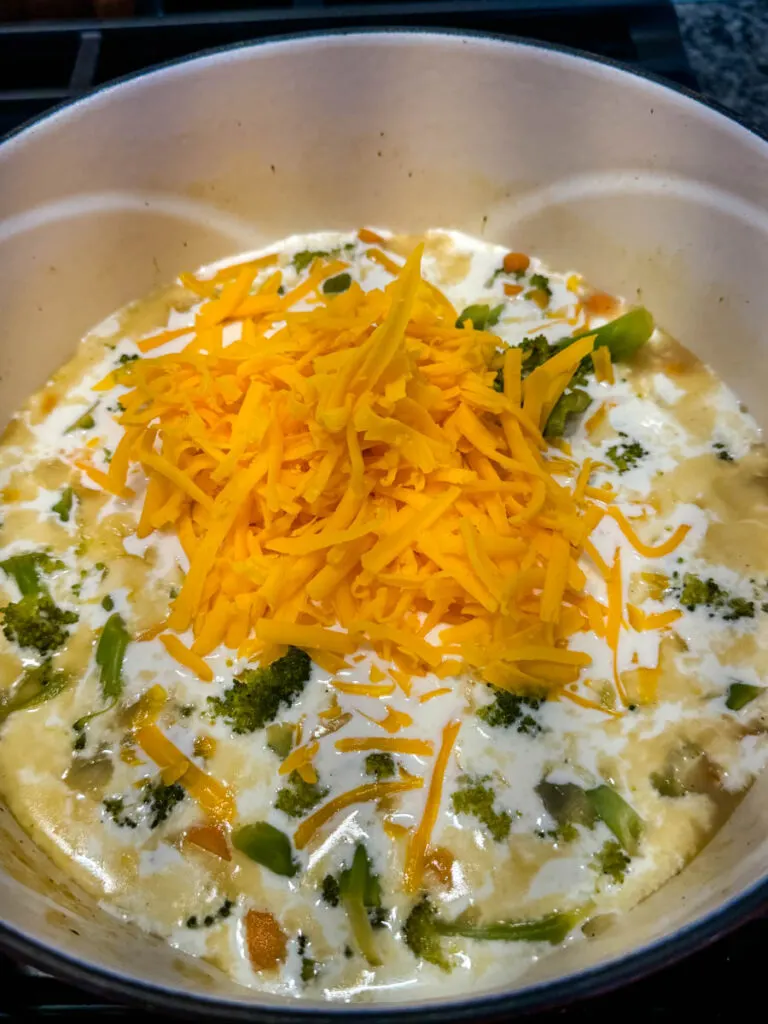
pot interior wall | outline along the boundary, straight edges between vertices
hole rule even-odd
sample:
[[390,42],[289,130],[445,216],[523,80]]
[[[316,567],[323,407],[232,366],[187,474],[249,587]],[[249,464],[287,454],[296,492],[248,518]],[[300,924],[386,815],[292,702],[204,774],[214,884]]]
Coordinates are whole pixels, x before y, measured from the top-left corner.
[[[768,146],[725,118],[655,84],[560,53],[475,38],[384,34],[318,38],[240,49],[174,67],[101,94],[25,131],[0,149],[0,418],[4,419],[70,354],[80,334],[115,309],[174,277],[180,271],[297,231],[377,225],[413,232],[429,226],[456,227],[521,250],[537,252],[557,268],[577,268],[599,287],[643,300],[667,329],[716,368],[761,418],[766,373],[764,324],[768,321]],[[7,814],[0,815],[0,905],[13,930],[121,975],[208,995],[270,1001],[235,987],[215,972],[107,918],[20,838]],[[768,804],[764,780],[754,788],[723,832],[682,875],[599,940],[580,944],[540,965],[531,980],[540,981],[620,956],[689,924],[759,881],[768,860]]]

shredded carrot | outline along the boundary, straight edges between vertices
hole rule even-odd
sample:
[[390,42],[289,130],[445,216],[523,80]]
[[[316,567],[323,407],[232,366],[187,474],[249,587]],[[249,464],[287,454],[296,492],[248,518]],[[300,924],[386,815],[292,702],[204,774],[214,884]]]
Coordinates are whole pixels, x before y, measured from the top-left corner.
[[232,857],[225,830],[219,825],[206,824],[192,827],[184,833],[184,842],[189,843],[212,854],[222,860],[231,861]]
[[407,891],[413,892],[419,887],[422,879],[427,851],[440,806],[444,777],[454,744],[461,726],[460,721],[453,721],[444,727],[440,750],[435,760],[421,820],[409,843],[404,871],[404,886]]

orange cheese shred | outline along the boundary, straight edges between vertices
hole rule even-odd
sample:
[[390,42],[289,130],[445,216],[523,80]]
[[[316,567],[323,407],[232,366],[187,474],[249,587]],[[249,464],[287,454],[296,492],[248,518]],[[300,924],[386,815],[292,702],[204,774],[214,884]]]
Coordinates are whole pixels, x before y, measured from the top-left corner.
[[444,727],[440,750],[435,760],[421,820],[411,838],[407,851],[404,872],[404,889],[409,892],[416,891],[420,886],[424,870],[426,857],[434,827],[439,811],[445,774],[452,751],[462,723],[456,719]]
[[305,848],[317,831],[338,813],[354,804],[375,801],[395,795],[399,793],[421,788],[424,782],[420,777],[411,776],[395,781],[367,783],[341,794],[324,804],[306,818],[298,827],[294,833],[294,842],[297,849]]
[[179,781],[207,814],[216,821],[231,821],[234,817],[236,809],[234,798],[228,789],[212,777],[202,771],[153,724],[141,726],[135,733],[136,742],[161,771],[167,785],[170,778],[173,782]]
[[213,670],[202,658],[184,645],[178,637],[173,634],[167,633],[159,637],[167,651],[176,661],[188,668],[204,682],[212,682],[214,678]]

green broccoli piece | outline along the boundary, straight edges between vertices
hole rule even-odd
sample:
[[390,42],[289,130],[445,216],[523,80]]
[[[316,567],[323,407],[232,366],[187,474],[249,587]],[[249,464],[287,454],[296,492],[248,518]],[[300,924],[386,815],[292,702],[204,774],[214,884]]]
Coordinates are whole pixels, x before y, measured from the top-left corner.
[[697,606],[702,605],[710,607],[718,607],[724,600],[724,591],[712,578],[704,580],[694,574],[686,573],[683,579],[683,584],[680,596],[680,603],[692,612]]
[[4,623],[3,631],[6,638],[22,647],[35,649],[43,658],[63,646],[69,635],[69,631],[66,627],[77,622],[79,617],[76,613],[59,608],[48,594],[26,596],[18,602],[10,604],[2,610]]
[[[554,406],[545,426],[545,436],[550,437],[562,436],[566,429],[568,417],[582,413],[588,408],[592,401],[588,393],[580,389],[579,385],[586,385],[593,368],[590,356],[584,358],[576,369],[567,389]],[[522,375],[524,379],[532,372],[541,366],[560,350],[562,343],[550,344],[543,334],[523,339],[520,347],[523,354]]]
[[546,294],[548,298],[551,298],[552,292],[548,278],[544,275],[537,273],[531,275],[529,280],[532,287],[542,291]]
[[474,922],[471,913],[464,913],[451,922],[437,921],[436,926],[441,935],[458,936],[477,940],[504,941],[549,942],[552,946],[562,942],[573,928],[583,920],[593,907],[591,903],[569,911],[548,913],[539,918],[516,920],[503,920],[484,924]]
[[125,365],[128,363],[138,360],[141,357],[137,354],[128,354],[124,353],[119,356],[118,361],[118,365]]
[[69,631],[65,627],[79,621],[76,613],[60,609],[50,596],[40,576],[40,572],[51,572],[65,567],[61,561],[53,558],[46,552],[30,552],[12,557],[0,563],[4,572],[16,581],[22,596],[20,601],[7,605],[2,611],[4,623],[3,632],[7,639],[17,643],[21,646],[36,649],[41,656],[48,655],[62,646],[68,637]]
[[351,287],[352,279],[349,273],[344,272],[326,280],[321,287],[324,294],[340,294],[347,291]]
[[647,342],[654,330],[654,321],[650,313],[644,307],[638,307],[599,328],[586,329],[559,343],[559,347],[563,348],[588,335],[595,335],[594,349],[606,346],[610,349],[612,361],[619,362],[628,360]]
[[609,828],[624,849],[631,855],[635,855],[638,851],[644,828],[643,820],[615,789],[606,784],[602,784],[585,792],[597,817]]
[[[606,454],[616,467],[620,475],[634,469],[638,462],[648,455],[648,451],[638,442],[624,440],[619,443],[608,448]],[[619,437],[625,439],[628,435],[619,431]]]
[[133,829],[137,828],[138,824],[135,818],[126,811],[124,797],[116,797],[103,800],[103,806],[116,825],[120,827],[127,827]]
[[340,873],[338,883],[340,900],[348,916],[356,944],[370,965],[375,966],[381,964],[381,960],[376,950],[373,932],[373,927],[382,922],[381,889],[378,876],[373,873],[371,863],[364,845],[360,842],[356,847],[351,866]]
[[0,563],[1,567],[7,576],[14,579],[23,597],[47,593],[47,589],[41,579],[41,573],[49,573],[66,568],[61,560],[53,558],[46,550],[36,552],[28,552],[10,557]]
[[551,411],[544,429],[544,435],[548,438],[563,436],[567,427],[569,417],[583,413],[591,405],[592,400],[587,392],[579,388],[573,387],[563,393]]
[[297,771],[292,771],[288,777],[288,784],[278,791],[274,806],[288,816],[298,818],[302,817],[315,807],[327,794],[328,790],[319,786],[315,783],[307,783]]
[[150,820],[149,824],[151,829],[156,828],[169,817],[178,803],[185,798],[185,789],[177,783],[167,785],[160,781],[155,783],[147,783],[143,790],[143,802],[149,805]]
[[74,494],[72,487],[68,486],[63,491],[58,501],[51,507],[51,511],[57,514],[59,518],[62,522],[69,522],[73,506]]
[[250,859],[278,875],[292,877],[299,871],[299,865],[293,858],[291,843],[287,835],[263,820],[235,829],[232,838],[234,847],[247,855]]
[[729,710],[738,711],[742,709],[764,692],[764,688],[759,686],[738,682],[733,682],[729,687],[726,699],[726,706]]
[[511,829],[512,817],[507,811],[497,812],[493,807],[496,797],[494,791],[484,783],[488,777],[474,779],[465,775],[460,779],[461,787],[452,796],[453,813],[470,815],[478,819],[488,830],[495,841],[500,842],[507,838]]
[[515,727],[518,733],[534,735],[542,731],[542,727],[529,711],[537,711],[543,702],[544,698],[514,694],[491,685],[490,688],[494,695],[494,701],[490,704],[481,708],[477,712],[477,716],[490,726],[507,728]]
[[453,968],[453,961],[444,952],[438,925],[439,920],[436,909],[428,897],[424,896],[412,909],[403,927],[403,938],[408,947],[417,958],[433,964],[448,972]]
[[292,646],[285,655],[266,667],[245,671],[234,680],[234,685],[225,691],[222,697],[210,697],[207,700],[215,717],[224,717],[236,734],[247,734],[263,727],[276,718],[281,705],[291,706],[302,692],[311,672],[310,657],[303,651]]
[[35,708],[55,697],[70,685],[72,679],[66,672],[54,669],[53,662],[49,657],[40,666],[27,668],[12,696],[0,701],[0,723],[13,712]]
[[456,328],[463,328],[466,320],[470,320],[474,329],[480,331],[484,331],[497,324],[503,311],[504,307],[503,303],[492,308],[487,304],[475,304],[465,307],[459,315],[455,323]]
[[589,829],[593,828],[597,819],[597,814],[585,790],[573,783],[551,783],[543,778],[535,788],[547,811],[557,824],[556,837],[569,842],[578,836],[575,826],[580,825]]
[[123,688],[122,669],[126,649],[131,638],[123,619],[118,613],[113,613],[107,620],[100,635],[95,654],[95,659],[100,671],[100,681],[104,698],[114,702],[120,697]]
[[520,346],[522,353],[522,376],[526,377],[535,369],[542,365],[556,352],[556,348],[550,344],[544,335],[540,334],[532,338],[524,338]]
[[728,599],[727,608],[723,615],[724,621],[735,621],[742,618],[753,618],[755,614],[755,606],[753,601],[740,597],[732,597]]
[[734,456],[729,452],[724,443],[720,442],[716,442],[712,445],[718,460],[729,462],[734,462]]
[[391,754],[383,752],[375,752],[366,756],[365,761],[365,771],[367,775],[372,776],[380,780],[394,777],[395,773],[395,764],[394,759]]
[[321,886],[321,896],[324,902],[333,907],[338,907],[340,900],[340,892],[338,880],[332,875],[328,874],[323,879]]
[[306,984],[312,981],[318,976],[320,969],[319,963],[314,959],[307,957],[303,957],[301,961],[300,977],[302,982]]
[[590,903],[570,911],[550,913],[536,919],[489,922],[485,924],[476,923],[471,914],[466,913],[449,922],[440,919],[435,909],[425,896],[412,910],[404,926],[403,933],[406,944],[418,958],[429,961],[447,971],[451,969],[452,963],[443,950],[441,940],[442,936],[459,936],[477,940],[547,942],[555,946],[563,941],[571,930],[585,918],[592,908]]
[[711,617],[720,612],[724,621],[735,621],[742,618],[753,618],[755,614],[755,605],[753,601],[740,597],[733,597],[711,578],[703,579],[691,573],[686,573],[683,578],[683,582],[679,598],[681,604],[691,612],[700,606],[707,608]]
[[316,258],[325,258],[331,255],[330,251],[318,250],[303,250],[296,253],[293,257],[292,264],[296,271],[300,273],[311,265]]
[[626,870],[632,860],[623,850],[619,843],[614,840],[607,840],[595,855],[593,861],[593,866],[599,873],[608,876],[616,885],[624,882]]
[[79,429],[86,430],[93,428],[95,425],[95,419],[92,414],[99,404],[98,399],[79,417],[68,427],[65,429],[64,434],[66,435]]

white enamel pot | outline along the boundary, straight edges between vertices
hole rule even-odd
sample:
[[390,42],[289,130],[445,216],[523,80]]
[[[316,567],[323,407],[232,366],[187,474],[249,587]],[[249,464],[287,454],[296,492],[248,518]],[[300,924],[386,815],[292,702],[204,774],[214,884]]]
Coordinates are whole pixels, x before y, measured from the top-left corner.
[[[768,144],[732,120],[688,95],[614,66],[559,50],[477,36],[384,32],[313,36],[236,48],[185,61],[111,86],[27,127],[0,146],[0,409],[3,420],[69,356],[83,332],[112,311],[194,266],[298,232],[373,224],[413,233],[432,225],[461,229],[518,250],[536,252],[555,268],[577,268],[595,285],[647,304],[664,327],[714,367],[761,419],[768,372]],[[39,966],[101,991],[107,997],[210,1018],[246,1019],[405,1016],[443,1020],[494,1016],[556,1003],[630,980],[707,942],[760,909],[768,897],[768,778],[759,779],[726,826],[688,868],[599,939],[581,942],[537,965],[512,988],[472,989],[466,996],[410,1001],[404,988],[396,1002],[343,1005],[279,1000],[239,987],[216,970],[105,914],[26,838],[0,807],[0,943]]]

